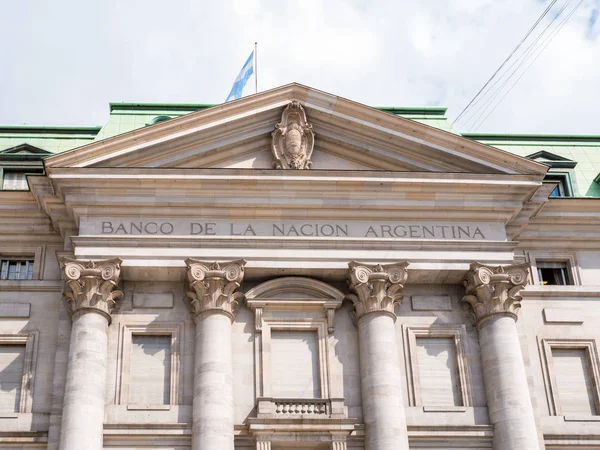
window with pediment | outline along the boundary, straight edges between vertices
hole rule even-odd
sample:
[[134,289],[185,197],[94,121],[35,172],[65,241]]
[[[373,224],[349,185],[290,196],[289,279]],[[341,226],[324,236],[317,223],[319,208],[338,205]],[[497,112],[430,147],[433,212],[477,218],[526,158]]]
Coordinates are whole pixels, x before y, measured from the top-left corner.
[[575,176],[574,170],[577,164],[577,162],[556,154],[543,150],[527,156],[527,158],[550,167],[543,181],[544,184],[548,184],[553,186],[549,196],[553,198],[560,197],[572,197],[577,195],[576,186],[574,182]]
[[[329,362],[334,355],[332,340],[335,312],[342,304],[344,294],[330,285],[313,279],[298,277],[285,277],[266,282],[246,292],[246,303],[255,314],[255,348],[257,417],[249,419],[250,431],[256,433],[257,439],[262,438],[260,434],[266,424],[283,424],[292,428],[300,423],[305,434],[325,439],[328,443],[342,423],[354,423],[354,419],[348,419],[340,384],[332,381],[341,377],[340,369]],[[267,439],[277,445],[277,437],[272,436]],[[345,442],[345,436],[335,436],[340,439]]]
[[27,175],[34,174],[43,174],[43,166],[42,159],[52,153],[25,143],[5,150],[0,151],[0,190],[28,190]]

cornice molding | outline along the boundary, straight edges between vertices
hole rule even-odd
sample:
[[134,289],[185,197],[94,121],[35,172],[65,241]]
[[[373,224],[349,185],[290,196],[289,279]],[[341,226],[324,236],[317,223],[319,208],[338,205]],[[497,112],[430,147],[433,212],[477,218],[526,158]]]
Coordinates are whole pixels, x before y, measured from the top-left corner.
[[190,136],[197,138],[207,131],[218,127],[226,133],[236,129],[231,122],[253,116],[258,120],[280,116],[282,108],[291,101],[299,101],[307,111],[318,137],[317,124],[330,124],[340,130],[342,136],[348,131],[360,129],[361,135],[368,136],[376,141],[387,142],[394,140],[402,143],[403,151],[419,160],[425,152],[432,152],[432,161],[443,160],[455,164],[462,169],[456,171],[469,171],[468,166],[482,172],[526,173],[544,175],[548,167],[501,150],[464,138],[459,135],[441,130],[304,86],[294,83],[232,102],[169,120],[151,127],[136,130],[50,157],[44,161],[47,168],[72,166],[83,167],[96,164],[105,164],[109,159],[142,149],[157,146],[178,139],[189,140]]
[[122,260],[118,258],[106,260],[96,260],[82,261],[62,256],[59,261],[66,286],[63,294],[66,299],[72,317],[79,313],[94,312],[102,314],[110,323],[112,310],[118,298],[122,297],[123,293],[115,289],[119,281]]
[[408,276],[407,267],[409,263],[404,262],[383,265],[379,264],[373,265],[353,261],[348,264],[349,268],[349,286],[352,293],[347,296],[354,303],[357,321],[366,314],[375,313],[384,313],[390,315],[395,321],[396,317],[395,309],[403,297],[401,291]]
[[244,276],[245,259],[223,262],[207,262],[189,258],[185,262],[187,266],[187,278],[190,288],[186,294],[190,301],[191,311],[194,319],[203,314],[220,313],[227,315],[233,323],[236,306],[244,294],[235,291],[239,288]]
[[472,263],[463,283],[465,287],[465,295],[462,300],[468,303],[473,309],[475,322],[480,326],[485,319],[498,314],[511,316],[516,321],[522,298],[521,292],[528,282],[530,265],[528,263],[503,266],[490,266],[477,263]]

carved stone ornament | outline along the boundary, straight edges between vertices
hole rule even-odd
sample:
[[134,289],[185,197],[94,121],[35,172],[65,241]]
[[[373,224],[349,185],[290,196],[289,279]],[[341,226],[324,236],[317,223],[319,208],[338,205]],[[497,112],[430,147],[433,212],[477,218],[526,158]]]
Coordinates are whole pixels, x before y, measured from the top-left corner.
[[67,301],[68,307],[73,315],[80,313],[93,311],[105,315],[110,324],[111,318],[111,313],[117,299],[123,296],[122,291],[114,290],[118,283],[122,261],[118,258],[108,260],[82,261],[62,256],[59,260],[64,278],[66,282],[66,288],[63,294]]
[[245,260],[239,260],[221,263],[215,262],[206,262],[187,258],[186,263],[188,267],[187,274],[190,290],[186,294],[191,300],[191,306],[194,317],[206,313],[215,312],[227,314],[233,323],[235,309],[239,300],[244,294],[235,291],[243,280]]
[[516,321],[518,311],[521,306],[522,297],[520,293],[528,282],[529,274],[529,263],[504,266],[489,266],[478,263],[473,263],[463,283],[466,289],[466,294],[463,298],[473,309],[475,321],[479,324],[484,319],[496,314],[511,315]]
[[272,132],[272,150],[274,158],[273,166],[277,169],[309,169],[312,164],[310,158],[312,154],[314,143],[314,134],[312,130],[312,126],[307,121],[305,111],[298,101],[292,101],[285,109],[282,115],[281,122],[276,125],[275,131]]
[[403,296],[401,291],[408,275],[407,267],[409,263],[405,262],[383,265],[369,265],[353,261],[349,263],[350,273],[349,286],[353,294],[348,295],[348,298],[353,301],[355,307],[357,319],[368,313],[377,312],[384,312],[396,319],[395,308],[400,302]]

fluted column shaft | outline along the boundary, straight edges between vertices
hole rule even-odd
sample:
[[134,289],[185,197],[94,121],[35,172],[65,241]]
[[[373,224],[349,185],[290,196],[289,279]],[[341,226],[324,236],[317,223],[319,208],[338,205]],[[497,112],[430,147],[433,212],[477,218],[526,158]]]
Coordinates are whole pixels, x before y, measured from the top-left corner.
[[196,327],[192,437],[192,450],[234,450],[233,383],[231,325],[234,318],[235,305],[240,294],[234,292],[238,287],[243,278],[243,268],[245,261],[232,261],[221,265],[188,259],[188,279],[190,290],[187,295],[190,299]]
[[404,407],[404,399],[396,340],[395,324],[395,306],[401,299],[400,291],[407,276],[406,263],[374,266],[353,262],[350,265],[350,287],[354,294],[350,296],[355,305],[359,337],[359,349],[363,415],[366,428],[365,445],[366,450],[408,450],[408,435]]
[[72,316],[72,326],[62,418],[60,445],[60,450],[101,450],[103,446],[103,429],[104,417],[108,329],[111,311],[116,299],[122,295],[120,291],[113,290],[118,281],[121,261],[117,259],[102,261],[78,261],[63,257],[61,264],[67,287],[65,293]]
[[539,441],[516,324],[521,297],[520,292],[528,281],[528,265],[516,265],[501,267],[491,267],[473,263],[465,282],[467,296],[463,298],[473,307],[479,331],[479,338],[487,403],[490,420],[494,427],[493,449],[498,450],[540,450]]

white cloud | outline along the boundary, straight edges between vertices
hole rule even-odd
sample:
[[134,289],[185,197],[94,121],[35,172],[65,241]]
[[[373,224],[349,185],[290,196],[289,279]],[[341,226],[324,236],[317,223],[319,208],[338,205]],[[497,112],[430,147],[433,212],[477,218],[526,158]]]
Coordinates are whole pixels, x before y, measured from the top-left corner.
[[[514,47],[548,4],[537,0],[468,0],[411,2],[404,0],[347,0],[234,0],[217,2],[176,0],[169,2],[155,0],[111,1],[93,3],[68,0],[58,3],[33,1],[9,3],[0,19],[0,39],[7,44],[0,76],[0,123],[61,124],[102,124],[106,119],[108,101],[221,103],[256,40],[259,44],[259,86],[261,90],[296,81],[367,104],[403,106],[448,105],[450,117],[455,117]],[[585,0],[580,9],[479,131],[570,133],[600,133],[594,109],[600,98],[597,81],[600,77],[598,26],[589,21],[600,0]]]

